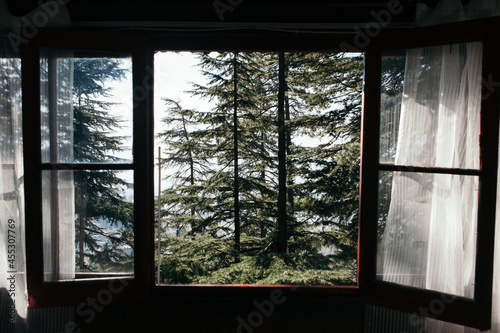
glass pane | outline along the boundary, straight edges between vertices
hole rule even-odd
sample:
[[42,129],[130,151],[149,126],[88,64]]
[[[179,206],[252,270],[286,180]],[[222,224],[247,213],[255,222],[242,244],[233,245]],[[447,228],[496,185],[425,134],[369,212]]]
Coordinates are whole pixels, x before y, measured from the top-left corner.
[[45,281],[132,275],[134,270],[134,253],[133,249],[134,233],[133,188],[133,171],[51,171],[42,172],[43,218],[43,237]]
[[402,101],[406,58],[405,52],[396,51],[382,57],[381,81],[381,104],[380,111],[381,115],[380,122],[380,162],[385,163],[394,163],[395,159],[398,139],[398,131],[400,122],[401,106]]
[[[359,150],[363,61],[360,54],[308,53],[284,53],[283,58],[287,89],[283,104],[283,119],[278,112],[279,71],[280,55],[276,53],[218,53],[158,52],[155,56],[155,115],[156,145],[161,148],[161,178],[160,186],[155,194],[161,201],[157,212],[160,216],[160,241],[157,245],[157,282],[165,284],[355,285],[356,281],[358,210]],[[279,197],[279,152],[285,152],[286,196]],[[284,228],[278,222],[278,214],[286,224],[287,238],[284,252],[279,248],[284,242],[278,236]],[[286,139],[279,144],[279,136],[284,130]],[[281,128],[279,120],[284,120],[286,124]],[[239,184],[236,195],[235,182]],[[234,94],[235,76],[237,89]]]
[[378,227],[377,279],[398,284],[437,291],[472,298],[474,293],[474,285],[478,192],[478,176],[468,176],[404,172],[379,172]]
[[387,52],[383,54],[382,61],[380,151],[380,162],[385,163],[394,163],[400,165],[425,166],[473,169],[479,169],[479,146],[482,61],[482,44],[477,42],[462,44],[453,44]]
[[42,163],[88,163],[99,162],[132,163],[132,127],[133,95],[131,70],[132,61],[130,56],[104,56],[86,52],[45,50],[41,62],[41,108],[42,130]]

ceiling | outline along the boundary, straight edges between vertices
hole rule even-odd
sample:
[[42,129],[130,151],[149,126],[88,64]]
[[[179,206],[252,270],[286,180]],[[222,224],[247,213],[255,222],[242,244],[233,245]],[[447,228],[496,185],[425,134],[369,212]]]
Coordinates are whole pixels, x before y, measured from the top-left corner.
[[[376,14],[387,11],[389,4],[398,0],[376,1],[370,0],[311,0],[307,1],[285,0],[163,0],[57,0],[61,3],[65,1],[73,25],[140,26],[152,26],[164,24],[196,27],[204,25],[219,26],[253,24],[261,24],[273,26],[301,27],[305,26],[338,29],[352,28],[365,23],[376,20]],[[390,17],[390,27],[406,27],[414,23],[416,0],[400,0],[401,12]],[[40,7],[41,0],[3,0],[8,4],[10,13],[17,16],[25,15]],[[437,1],[425,1],[431,6]]]

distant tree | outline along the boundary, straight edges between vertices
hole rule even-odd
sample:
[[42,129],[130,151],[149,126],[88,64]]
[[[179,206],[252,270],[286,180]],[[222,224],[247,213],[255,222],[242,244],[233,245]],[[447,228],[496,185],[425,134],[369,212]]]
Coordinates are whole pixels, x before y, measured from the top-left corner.
[[15,118],[20,114],[21,84],[20,59],[12,58],[4,58],[0,60],[0,87],[2,87],[0,94],[0,147],[6,151],[13,152],[16,142],[12,141],[16,138],[20,138],[21,133],[14,133],[17,127],[15,123],[17,121],[21,122],[21,118]]
[[[133,266],[133,256],[130,249],[133,249],[133,204],[127,201],[122,190],[132,186],[120,177],[115,170],[89,171],[76,171],[74,175],[75,188],[76,216],[77,269],[81,271],[130,271]],[[109,112],[112,104],[103,100],[111,95],[111,89],[105,85],[110,81],[124,79],[126,72],[120,65],[120,61],[103,58],[77,58],[74,62],[73,96],[74,100],[73,114],[74,118],[73,150],[75,161],[91,163],[95,162],[118,161],[113,153],[121,151],[124,138],[115,134],[120,126],[120,120]]]
[[176,236],[187,234],[191,236],[201,233],[207,232],[210,226],[207,222],[210,218],[212,200],[208,197],[201,196],[206,178],[206,173],[210,171],[211,166],[210,157],[212,146],[204,136],[204,132],[199,128],[203,114],[196,111],[182,108],[179,102],[168,99],[164,99],[167,109],[166,114],[162,121],[165,129],[157,135],[165,147],[162,162],[163,167],[173,172],[165,178],[173,184],[162,193],[162,202],[165,206],[163,214],[169,228]]

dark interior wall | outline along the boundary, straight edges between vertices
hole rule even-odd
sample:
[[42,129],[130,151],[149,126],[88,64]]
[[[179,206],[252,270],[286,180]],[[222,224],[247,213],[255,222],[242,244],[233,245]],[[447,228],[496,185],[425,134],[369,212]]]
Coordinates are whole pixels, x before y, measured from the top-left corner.
[[284,299],[280,298],[278,303],[271,303],[269,298],[249,298],[240,300],[230,299],[214,299],[210,300],[188,299],[167,299],[153,302],[115,305],[104,308],[102,312],[97,313],[94,320],[87,324],[88,317],[77,316],[75,321],[82,332],[212,332],[216,333],[287,332],[321,333],[325,332],[363,332],[364,325],[363,316],[363,306],[359,300],[338,298],[329,300]]
[[[181,1],[161,0],[59,0],[65,3],[68,9],[73,23],[94,22],[118,23],[127,21],[146,22],[181,22],[190,23],[195,27],[201,23],[226,23],[230,22],[247,23],[287,23],[293,25],[308,23],[349,24],[353,23],[360,24],[373,20],[373,11],[378,12],[385,9],[390,1],[386,0],[377,1],[371,0],[312,0],[306,1],[288,0],[276,0],[272,1],[260,0],[185,0]],[[40,0],[6,0],[13,15],[20,16],[25,15],[40,6]],[[415,10],[415,0],[391,0],[403,4],[404,10],[391,20],[391,24],[409,23],[413,22]]]

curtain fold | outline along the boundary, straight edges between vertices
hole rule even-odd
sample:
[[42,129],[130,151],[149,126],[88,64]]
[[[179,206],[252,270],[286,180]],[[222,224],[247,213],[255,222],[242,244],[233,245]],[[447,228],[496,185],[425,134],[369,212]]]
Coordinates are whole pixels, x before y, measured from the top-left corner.
[[[43,51],[41,65],[41,122],[42,144],[42,163],[73,163],[73,63],[73,52],[56,50],[51,49]],[[73,171],[43,170],[42,177],[43,236],[44,260],[44,275],[45,281],[53,281],[73,279],[75,275],[75,196]]]
[[0,331],[5,333],[14,332],[26,332],[27,312],[27,298],[25,269],[24,206],[24,184],[22,140],[21,75],[21,61],[13,46],[6,37],[15,32],[16,22],[6,11],[6,5],[1,1],[0,6],[0,317]]
[[[21,40],[20,36],[22,25],[31,22],[36,15],[45,14],[47,9],[44,4],[23,18],[10,16],[6,2],[0,0],[0,333],[15,333],[48,331],[38,324],[43,317],[46,323],[54,321],[47,316],[55,313],[66,323],[72,321],[74,312],[66,308],[59,310],[55,308],[51,311],[28,310],[28,301],[25,271],[26,267],[25,259],[24,176],[22,134],[21,62],[19,52]],[[74,277],[74,240],[69,239],[66,243],[59,259],[63,267],[58,277],[62,279]],[[72,78],[68,73],[72,72],[71,65],[60,62],[60,77],[67,77],[59,89],[58,100],[61,110],[67,109],[68,101],[71,101],[72,87],[64,82],[72,82]],[[57,13],[51,13],[49,21],[45,26],[61,26],[70,24],[69,15],[63,3],[56,1]],[[74,191],[71,178],[63,176],[61,193],[63,210],[69,213],[74,202],[71,198]],[[74,235],[74,214],[67,224],[61,224],[61,231]],[[72,139],[65,144],[67,148]],[[57,327],[52,325],[51,331]],[[30,320],[31,316],[37,320]],[[64,126],[68,126],[67,121]]]
[[[475,239],[477,200],[477,178],[464,176],[409,174],[395,173],[390,184],[390,201],[384,233],[379,249],[378,277],[387,281],[471,297],[474,291]],[[438,48],[420,48],[407,51],[402,109],[400,117],[397,150],[395,163],[402,164],[477,169],[479,106],[481,99],[481,49],[478,44],[468,43],[458,55],[456,45]],[[500,0],[492,0],[463,2],[459,0],[441,0],[433,9],[418,3],[416,25],[425,26],[495,16],[500,15]],[[497,224],[495,236],[495,249],[492,322],[491,333],[500,331],[500,203],[500,197],[497,197]],[[464,333],[479,332],[475,329],[430,319],[407,316],[403,331]],[[366,332],[401,332],[401,314],[369,306],[368,311],[374,315],[366,324]],[[378,320],[383,320],[383,328],[373,329]],[[500,196],[500,180],[497,186]],[[410,246],[401,246],[402,242]]]
[[3,326],[1,332],[24,332],[27,314],[27,300],[24,252],[24,196],[23,169],[21,110],[21,95],[20,58],[0,58],[0,179],[0,291],[3,295],[0,306]]
[[[392,187],[389,207],[379,253],[380,266],[378,276],[385,281],[469,297],[473,295],[472,287],[475,252],[475,239],[478,178],[470,176],[405,172],[395,172],[392,176]],[[408,50],[395,163],[399,165],[477,169],[479,165],[479,129],[481,70],[482,49],[480,43],[469,43],[464,45],[428,47]]]
[[[478,177],[431,173],[395,172],[392,176],[390,202],[379,250],[378,278],[390,282],[472,298],[474,293],[476,245]],[[479,147],[482,59],[482,43],[467,43],[412,49],[407,51],[404,84],[395,163],[400,165],[479,169]],[[425,319],[425,332],[478,332],[473,329],[429,319]],[[497,245],[495,267],[493,332],[498,332],[499,327],[498,308],[498,274],[500,233],[497,228]],[[387,332],[392,332],[397,321],[386,323]]]

